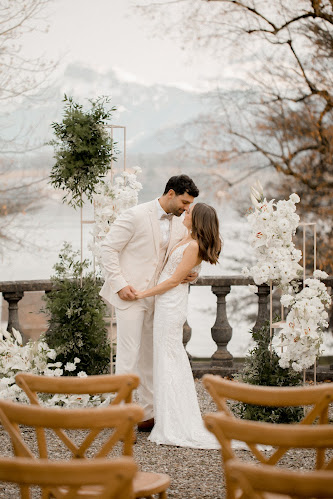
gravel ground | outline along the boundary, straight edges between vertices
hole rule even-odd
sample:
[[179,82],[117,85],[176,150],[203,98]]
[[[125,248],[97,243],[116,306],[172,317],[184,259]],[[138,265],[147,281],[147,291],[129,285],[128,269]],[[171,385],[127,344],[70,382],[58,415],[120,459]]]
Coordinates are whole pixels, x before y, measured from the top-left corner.
[[[137,442],[134,448],[134,457],[142,471],[151,471],[167,473],[171,478],[171,486],[168,493],[168,498],[197,499],[219,499],[225,497],[225,488],[223,482],[223,477],[220,452],[216,450],[203,450],[157,445],[146,440],[149,434],[140,432],[137,438]],[[291,468],[305,469],[314,467],[314,455],[309,451],[301,450],[292,452],[281,461],[281,465]],[[216,407],[205,390],[200,380],[196,384],[200,406],[203,413],[216,411]],[[69,455],[58,441],[51,437],[49,441],[50,456],[56,459],[69,459]],[[16,488],[11,485],[0,483],[0,499],[16,499],[20,497]],[[1,446],[0,455],[5,456],[13,456],[9,437],[0,427]],[[25,429],[25,437],[32,449],[37,449],[34,436],[31,430]],[[249,461],[253,460],[249,452],[245,450],[236,450],[235,453],[243,460]],[[112,455],[120,455],[121,449],[119,445],[114,451]],[[329,453],[333,458],[333,450]],[[34,497],[38,497],[37,493]]]

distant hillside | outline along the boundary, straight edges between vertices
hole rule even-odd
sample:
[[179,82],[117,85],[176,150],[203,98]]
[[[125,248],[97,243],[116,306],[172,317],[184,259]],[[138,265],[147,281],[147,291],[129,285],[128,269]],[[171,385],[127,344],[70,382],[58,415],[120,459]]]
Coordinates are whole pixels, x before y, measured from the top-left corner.
[[177,134],[172,134],[172,144],[165,140],[163,132],[173,130],[183,123],[195,117],[203,111],[202,94],[182,90],[178,88],[160,85],[148,86],[118,79],[114,71],[99,73],[92,69],[76,64],[70,64],[66,69],[62,77],[57,79],[56,83],[42,94],[39,94],[33,98],[25,99],[13,110],[9,113],[0,115],[0,120],[7,125],[1,128],[5,137],[9,138],[18,134],[28,133],[30,142],[36,143],[44,143],[51,138],[52,132],[50,128],[50,124],[61,119],[63,106],[62,101],[64,93],[83,103],[88,99],[92,99],[102,95],[110,95],[112,105],[117,107],[113,123],[127,126],[127,146],[129,151],[137,153],[163,153],[179,147],[180,143],[176,141]]

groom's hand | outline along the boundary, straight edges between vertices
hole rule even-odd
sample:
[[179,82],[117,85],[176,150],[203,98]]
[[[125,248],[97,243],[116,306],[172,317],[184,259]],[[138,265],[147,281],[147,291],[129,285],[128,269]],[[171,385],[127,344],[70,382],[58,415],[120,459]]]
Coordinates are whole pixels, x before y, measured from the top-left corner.
[[198,278],[198,274],[197,272],[193,272],[193,273],[188,274],[182,282],[183,283],[191,283],[197,279]]
[[132,286],[128,285],[120,290],[119,292],[118,290],[118,295],[122,300],[127,301],[132,301],[136,299],[135,291],[136,293],[136,291]]

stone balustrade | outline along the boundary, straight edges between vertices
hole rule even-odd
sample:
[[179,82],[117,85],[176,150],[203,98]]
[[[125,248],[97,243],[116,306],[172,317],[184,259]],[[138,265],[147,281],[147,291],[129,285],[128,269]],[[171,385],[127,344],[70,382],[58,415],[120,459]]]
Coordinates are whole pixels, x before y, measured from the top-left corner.
[[[234,276],[206,276],[200,277],[196,283],[190,286],[204,286],[211,288],[211,292],[216,296],[216,319],[211,331],[212,338],[216,344],[216,350],[209,361],[212,368],[232,368],[233,364],[233,356],[228,350],[228,345],[232,337],[232,328],[228,320],[226,305],[226,298],[230,292],[232,287],[245,286],[249,284],[253,284],[253,280],[239,275]],[[7,329],[10,331],[12,327],[21,331],[19,319],[19,303],[25,293],[36,291],[44,291],[46,294],[54,288],[50,280],[33,280],[31,281],[22,281],[0,282],[0,292],[2,293],[4,300],[8,302],[8,324]],[[257,293],[258,299],[258,308],[256,320],[254,326],[254,330],[258,330],[269,318],[269,287],[266,285],[260,285]],[[187,321],[184,326],[183,341],[185,348],[191,337],[191,329]],[[330,276],[324,281],[332,292],[333,284],[333,276]],[[330,328],[332,329],[333,321],[332,312],[330,318]]]

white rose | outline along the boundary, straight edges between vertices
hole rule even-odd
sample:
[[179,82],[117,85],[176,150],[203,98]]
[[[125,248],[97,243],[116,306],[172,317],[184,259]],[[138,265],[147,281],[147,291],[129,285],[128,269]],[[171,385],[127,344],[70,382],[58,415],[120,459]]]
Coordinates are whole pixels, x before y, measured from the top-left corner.
[[294,193],[290,195],[289,199],[294,203],[299,203],[300,201],[300,197],[295,193]]
[[318,269],[319,270],[315,270],[313,273],[314,278],[319,279],[324,279],[328,278],[328,274],[324,271],[322,271]]
[[286,294],[281,296],[281,304],[285,307],[289,307],[294,301],[294,297],[290,295]]

